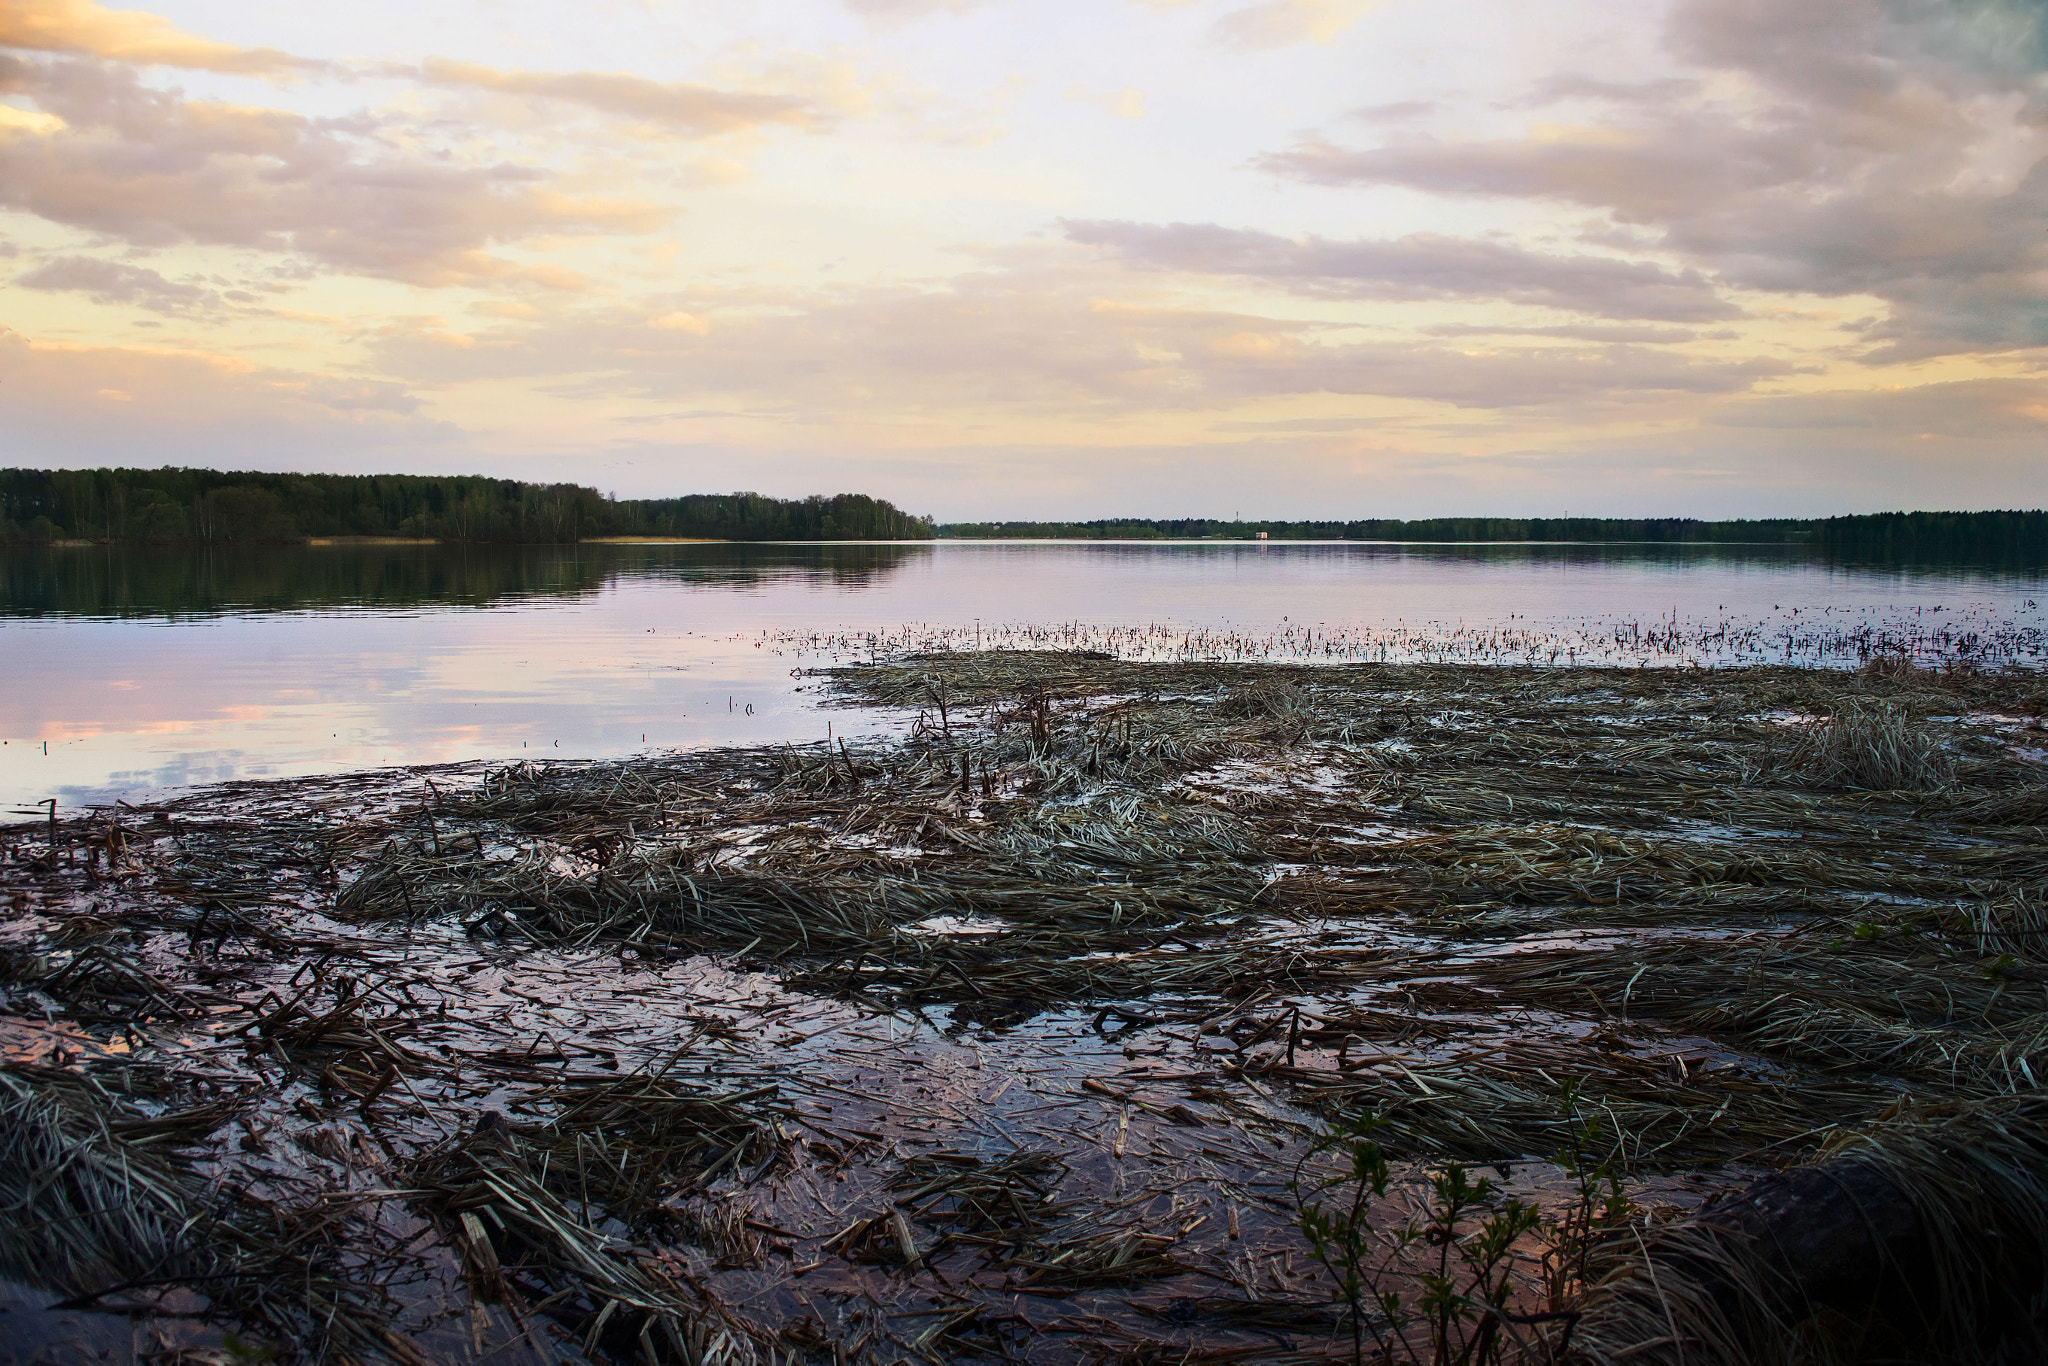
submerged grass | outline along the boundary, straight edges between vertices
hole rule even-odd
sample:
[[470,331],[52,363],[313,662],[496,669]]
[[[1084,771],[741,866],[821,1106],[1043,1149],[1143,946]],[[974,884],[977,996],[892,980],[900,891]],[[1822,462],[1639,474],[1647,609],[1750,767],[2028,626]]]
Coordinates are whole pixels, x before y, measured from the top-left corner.
[[[1326,1119],[1373,1114],[1375,1141],[1395,1163],[1503,1165],[1520,1200],[1558,1203],[1553,1161],[1598,1119],[1603,1165],[1639,1184],[1569,1286],[1523,1241],[1500,1255],[1516,1305],[1571,1299],[1558,1317],[1487,1330],[1487,1352],[1560,1355],[1591,1361],[1882,1360],[1885,1351],[1991,1351],[2042,1282],[2038,1083],[2048,1052],[2043,776],[2025,729],[2042,709],[2034,678],[1884,664],[1854,673],[1175,664],[1023,651],[899,658],[830,674],[839,698],[904,709],[900,737],[646,759],[245,786],[149,815],[110,810],[68,829],[69,850],[18,831],[0,863],[11,918],[0,961],[4,1168],[0,1271],[79,1296],[140,1279],[205,1289],[210,1313],[318,1357],[725,1362],[1349,1360],[1357,1324],[1314,1268],[1280,1181]],[[1931,1309],[1871,1335],[1811,1284],[1791,1299],[1766,1235],[1775,1173],[1799,1197],[1842,1186],[1930,1250],[1901,1274]],[[1874,1256],[1841,1221],[1808,1260]]]

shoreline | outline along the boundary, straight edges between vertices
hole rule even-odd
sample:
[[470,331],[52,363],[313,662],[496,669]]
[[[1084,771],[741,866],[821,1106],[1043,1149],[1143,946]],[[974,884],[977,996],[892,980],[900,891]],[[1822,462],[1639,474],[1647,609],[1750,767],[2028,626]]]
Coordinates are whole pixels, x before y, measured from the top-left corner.
[[[183,1120],[150,1153],[171,1211],[194,1181],[228,1178],[278,1212],[357,1202],[314,1246],[387,1271],[380,1290],[322,1261],[299,1268],[338,1311],[335,1346],[393,1331],[425,1352],[446,1348],[469,1314],[629,1355],[638,1332],[727,1334],[752,1353],[884,1361],[914,1349],[1064,1362],[1114,1352],[1246,1351],[1262,1362],[1348,1359],[1341,1305],[1304,1236],[1288,1173],[1337,1174],[1314,1141],[1339,1117],[1376,1112],[1397,1199],[1446,1162],[1507,1165],[1506,1192],[1569,1214],[1560,1144],[1612,1164],[1628,1202],[1603,1229],[1655,1249],[1715,1195],[1860,1145],[1908,1172],[1931,1115],[2013,1118],[2043,1027],[2034,830],[2048,818],[2040,677],[1880,666],[1854,672],[1153,663],[1027,651],[900,658],[828,672],[835,697],[915,717],[905,738],[426,774],[399,770],[241,784],[71,821],[3,830],[5,1079],[66,1124],[125,1114],[124,1085]],[[280,1284],[253,1296],[216,1287],[213,1312],[262,1341],[309,1330],[306,1303]],[[234,1209],[203,1216],[223,1263],[177,1263],[188,1278],[311,1254],[265,1252],[257,1224]],[[1630,1304],[1571,1292],[1582,1342],[1626,1322]],[[1548,1304],[1530,1261],[1519,1274],[1524,1310]],[[44,1249],[78,1286],[101,1274]]]

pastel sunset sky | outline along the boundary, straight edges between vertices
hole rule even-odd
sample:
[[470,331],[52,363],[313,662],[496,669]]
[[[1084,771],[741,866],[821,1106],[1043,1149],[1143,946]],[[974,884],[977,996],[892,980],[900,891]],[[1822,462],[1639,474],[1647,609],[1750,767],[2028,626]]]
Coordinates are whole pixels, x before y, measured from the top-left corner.
[[2042,506],[2048,491],[2048,7],[2039,0],[1295,0],[369,0],[323,5],[164,0],[141,12],[76,0],[0,1],[0,463],[496,473],[645,496],[697,491],[870,492],[943,519],[1065,516],[1800,515],[1893,508]]

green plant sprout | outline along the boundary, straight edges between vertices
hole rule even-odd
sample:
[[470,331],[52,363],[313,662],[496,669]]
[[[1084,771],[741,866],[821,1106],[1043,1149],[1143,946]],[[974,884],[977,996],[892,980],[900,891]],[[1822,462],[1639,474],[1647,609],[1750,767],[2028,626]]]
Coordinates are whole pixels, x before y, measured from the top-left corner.
[[[1299,1223],[1314,1256],[1335,1281],[1335,1297],[1344,1304],[1356,1362],[1390,1366],[1485,1366],[1503,1361],[1512,1345],[1527,1359],[1533,1346],[1553,1361],[1567,1349],[1591,1251],[1638,1213],[1625,1188],[1618,1133],[1604,1144],[1602,1119],[1583,1106],[1580,1081],[1566,1081],[1559,1104],[1567,1134],[1554,1160],[1573,1184],[1573,1200],[1549,1218],[1531,1201],[1504,1197],[1494,1180],[1453,1161],[1423,1173],[1409,1188],[1420,1198],[1417,1212],[1399,1224],[1372,1218],[1395,1184],[1387,1154],[1374,1135],[1387,1122],[1376,1113],[1339,1118],[1304,1156],[1287,1188],[1295,1195]],[[1536,1271],[1545,1307],[1533,1314],[1514,1311],[1517,1247],[1532,1232],[1541,1238]],[[1516,1327],[1563,1323],[1557,1342],[1524,1340]],[[1317,1180],[1304,1175],[1311,1163],[1330,1153],[1339,1157],[1335,1170]],[[1410,1329],[1427,1330],[1426,1352],[1417,1352]]]

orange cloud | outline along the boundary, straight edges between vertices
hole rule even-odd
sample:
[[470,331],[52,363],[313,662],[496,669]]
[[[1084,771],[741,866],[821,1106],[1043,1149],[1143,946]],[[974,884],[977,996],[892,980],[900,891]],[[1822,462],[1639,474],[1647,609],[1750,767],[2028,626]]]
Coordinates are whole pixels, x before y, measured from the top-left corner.
[[60,121],[47,131],[0,128],[0,205],[149,247],[189,242],[295,254],[332,269],[434,286],[522,279],[562,288],[579,288],[585,281],[561,267],[527,267],[494,253],[490,247],[550,235],[643,232],[659,226],[664,214],[650,205],[612,199],[568,196],[546,189],[547,173],[508,166],[463,166],[444,159],[396,154],[356,131],[282,111],[189,101],[139,84],[132,69],[49,59],[15,63],[10,82]]
[[1241,413],[1249,406],[1337,395],[1372,401],[1416,400],[1458,409],[1535,412],[1572,404],[1661,409],[1744,392],[1786,373],[1785,363],[1766,357],[1697,357],[1625,342],[1580,343],[1568,337],[1470,347],[1415,341],[1356,340],[1314,321],[1103,299],[1093,291],[1103,278],[1089,270],[960,275],[941,288],[874,287],[755,299],[671,298],[641,310],[566,307],[549,318],[482,327],[472,347],[449,349],[425,327],[387,331],[370,349],[379,369],[433,385],[463,385],[576,375],[571,398],[707,405],[788,406],[825,425],[912,420],[961,432],[980,429],[997,413],[1008,423],[1113,418],[1154,421],[1172,414]]
[[430,57],[417,68],[393,68],[393,72],[443,87],[464,87],[579,104],[606,113],[705,135],[734,132],[769,124],[811,127],[823,121],[822,112],[809,101],[790,95],[735,91],[684,82],[664,83],[622,73],[508,71],[472,63]]
[[137,11],[109,10],[89,0],[0,0],[0,46],[47,52],[87,54],[107,59],[245,75],[276,76],[307,70],[320,65],[273,49],[249,49],[184,33],[159,16]]
[[1243,51],[1260,51],[1302,43],[1328,44],[1375,6],[1378,0],[1270,0],[1223,15],[1214,25],[1211,38],[1222,46]]

